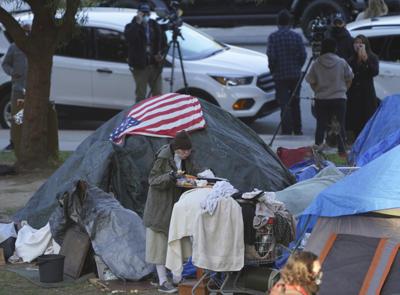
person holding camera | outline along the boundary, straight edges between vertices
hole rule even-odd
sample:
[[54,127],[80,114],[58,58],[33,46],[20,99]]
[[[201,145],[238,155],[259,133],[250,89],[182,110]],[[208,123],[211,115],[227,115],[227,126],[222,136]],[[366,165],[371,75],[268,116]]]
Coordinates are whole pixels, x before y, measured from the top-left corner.
[[[288,10],[282,10],[278,15],[277,21],[278,23],[278,30],[271,34],[268,39],[267,49],[267,53],[269,64],[269,68],[274,79],[276,92],[276,97],[280,105],[282,126],[281,134],[290,136],[293,132],[296,135],[303,135],[302,130],[300,104],[300,87],[293,93],[301,76],[301,71],[306,59],[306,53],[304,44],[300,35],[290,29],[291,15]],[[292,100],[290,100],[293,94]]]
[[328,38],[323,40],[321,44],[321,54],[313,63],[305,79],[309,83],[315,94],[315,108],[317,124],[315,135],[315,145],[320,146],[323,144],[324,138],[329,126],[332,128],[332,122],[334,117],[339,124],[336,134],[338,145],[338,151],[340,156],[346,156],[345,145],[345,124],[346,102],[347,97],[346,93],[350,86],[354,75],[349,65],[344,59],[339,57],[336,53],[336,41]]
[[341,13],[334,15],[331,25],[326,32],[325,38],[330,38],[335,40],[337,45],[337,50],[336,54],[347,61],[351,57],[353,53],[353,39],[348,31],[345,26],[346,24],[345,19]]
[[171,143],[162,147],[158,152],[149,176],[149,189],[144,211],[143,219],[146,230],[146,261],[156,265],[157,274],[159,279],[159,291],[165,293],[174,293],[178,291],[176,287],[181,280],[179,276],[173,276],[173,283],[168,280],[165,266],[167,251],[169,226],[174,204],[177,202],[183,190],[177,187],[176,182],[177,178],[185,174],[196,175],[201,170],[198,170],[191,159],[192,145],[189,135],[185,130],[177,133],[175,137]]
[[354,74],[354,78],[351,86],[348,92],[347,108],[346,115],[346,129],[356,138],[362,130],[364,126],[374,113],[378,106],[379,100],[376,95],[373,78],[379,74],[379,62],[378,58],[371,50],[368,39],[363,35],[358,35],[354,40],[354,52],[348,61]]
[[150,19],[150,6],[143,2],[138,8],[137,14],[130,23],[126,25],[124,32],[128,47],[128,63],[136,84],[136,103],[146,98],[148,84],[153,96],[162,94],[162,85],[161,74],[162,70],[163,54],[166,48],[166,37],[159,24],[154,20]]

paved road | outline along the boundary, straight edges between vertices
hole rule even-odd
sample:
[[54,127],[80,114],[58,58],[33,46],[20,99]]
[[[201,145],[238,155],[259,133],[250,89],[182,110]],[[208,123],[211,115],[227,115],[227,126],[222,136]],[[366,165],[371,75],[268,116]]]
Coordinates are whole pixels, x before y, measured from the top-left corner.
[[[260,52],[265,53],[265,43],[268,35],[275,30],[275,26],[259,26],[255,27],[242,27],[225,29],[209,28],[204,28],[203,31],[211,35],[218,40],[227,43],[248,48]],[[312,144],[315,125],[315,120],[311,114],[310,100],[308,99],[312,94],[311,90],[307,84],[303,82],[301,94],[302,99],[301,103],[303,127],[304,136],[282,136],[278,135],[272,146],[274,150],[279,146],[290,147],[297,147]],[[61,126],[59,134],[60,150],[73,150],[102,123],[100,122],[70,122],[65,126]],[[277,112],[267,117],[259,119],[254,123],[250,125],[261,137],[268,145],[275,130],[279,123],[279,113]],[[0,148],[6,146],[8,142],[9,134],[8,130],[0,129]]]

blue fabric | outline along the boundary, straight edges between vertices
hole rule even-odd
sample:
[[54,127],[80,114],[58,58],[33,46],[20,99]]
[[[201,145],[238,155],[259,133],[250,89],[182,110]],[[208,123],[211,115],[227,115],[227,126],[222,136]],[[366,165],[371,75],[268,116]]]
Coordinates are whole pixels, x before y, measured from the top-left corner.
[[[308,159],[310,160],[305,160],[295,164],[290,167],[289,170],[296,178],[297,182],[300,182],[309,179],[313,178],[319,171],[315,163],[314,159]],[[323,168],[329,166],[334,165],[332,162],[328,161],[323,161],[322,164],[323,164]]]
[[192,257],[190,257],[188,261],[183,265],[182,277],[185,278],[192,278],[196,276],[196,268],[192,263]]
[[268,39],[267,52],[270,70],[275,80],[281,80],[300,77],[302,67],[306,59],[306,53],[303,41],[300,35],[286,27],[282,27],[270,35]]
[[374,211],[395,208],[400,208],[400,146],[397,146],[359,169],[321,192],[313,201],[308,208],[304,211],[302,215],[312,215],[330,217],[359,214]]
[[353,145],[350,156],[350,160],[358,166],[363,166],[396,146],[400,144],[400,95],[393,95],[387,97],[383,100],[375,113],[367,123]]

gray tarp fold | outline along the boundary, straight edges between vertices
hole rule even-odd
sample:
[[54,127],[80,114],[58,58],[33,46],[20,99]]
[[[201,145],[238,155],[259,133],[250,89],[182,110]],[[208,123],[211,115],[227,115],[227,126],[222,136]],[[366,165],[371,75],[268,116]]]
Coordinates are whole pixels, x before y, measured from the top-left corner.
[[80,182],[74,181],[74,189],[64,192],[59,200],[62,205],[56,209],[50,217],[50,226],[53,237],[60,243],[67,229],[70,225],[72,221],[84,229],[89,236],[95,253],[101,257],[104,262],[117,277],[132,280],[139,280],[152,272],[153,266],[145,263],[145,229],[141,218],[134,212],[128,209],[123,208],[117,200],[110,194],[106,193],[98,188],[89,184],[84,185],[84,189],[80,185],[76,185]]

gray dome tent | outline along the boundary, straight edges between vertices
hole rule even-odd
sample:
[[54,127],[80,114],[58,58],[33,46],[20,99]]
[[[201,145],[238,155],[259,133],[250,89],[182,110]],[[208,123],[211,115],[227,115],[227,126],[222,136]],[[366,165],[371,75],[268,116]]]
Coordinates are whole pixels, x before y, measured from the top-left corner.
[[[14,219],[19,220],[28,220],[29,224],[37,228],[46,224],[57,203],[57,199],[66,191],[70,191],[77,179],[82,179],[95,186],[107,192],[112,191],[123,206],[136,212],[141,216],[144,208],[148,186],[147,177],[152,166],[155,154],[161,146],[168,143],[170,139],[150,137],[138,135],[127,137],[122,147],[109,142],[109,136],[125,117],[127,109],[104,124],[88,137],[66,161],[39,189],[28,202],[26,206],[15,214]],[[204,115],[207,125],[205,129],[193,132],[191,136],[194,148],[194,160],[204,167],[211,168],[217,176],[229,179],[233,186],[240,190],[247,191],[257,188],[270,191],[278,191],[294,183],[294,179],[275,154],[261,139],[254,131],[225,111],[213,105],[201,100]]]

